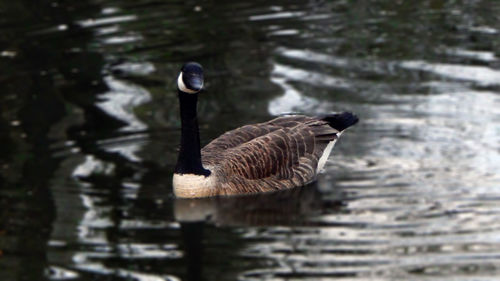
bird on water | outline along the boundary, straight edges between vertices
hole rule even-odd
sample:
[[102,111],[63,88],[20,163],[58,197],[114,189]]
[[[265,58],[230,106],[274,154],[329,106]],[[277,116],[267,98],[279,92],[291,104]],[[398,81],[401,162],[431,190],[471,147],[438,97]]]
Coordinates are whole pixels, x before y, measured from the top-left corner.
[[181,142],[179,154],[173,177],[173,188],[176,196],[182,198],[193,198],[217,196],[247,194],[282,190],[305,185],[314,181],[324,166],[336,141],[344,130],[358,122],[358,118],[350,112],[338,113],[315,117],[300,115],[284,116],[262,123],[248,125],[226,132],[201,149],[197,113],[197,103],[198,95],[203,87],[203,70],[201,64],[190,62],[183,65],[177,80],[178,96],[180,104],[181,127]]

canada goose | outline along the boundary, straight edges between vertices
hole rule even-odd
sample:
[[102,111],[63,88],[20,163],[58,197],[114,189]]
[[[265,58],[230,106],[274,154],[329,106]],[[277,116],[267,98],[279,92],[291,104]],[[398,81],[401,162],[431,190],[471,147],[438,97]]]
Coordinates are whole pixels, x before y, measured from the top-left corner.
[[197,104],[198,94],[203,87],[203,70],[201,64],[190,62],[182,66],[177,82],[181,121],[181,144],[178,159],[173,177],[173,187],[175,195],[182,198],[192,198],[225,195],[232,195],[274,191],[305,185],[315,180],[318,173],[322,170],[337,139],[345,129],[355,124],[359,120],[356,116],[348,112],[317,117],[311,117],[300,115],[279,117],[267,122],[244,126],[225,133],[201,149],[197,116]]

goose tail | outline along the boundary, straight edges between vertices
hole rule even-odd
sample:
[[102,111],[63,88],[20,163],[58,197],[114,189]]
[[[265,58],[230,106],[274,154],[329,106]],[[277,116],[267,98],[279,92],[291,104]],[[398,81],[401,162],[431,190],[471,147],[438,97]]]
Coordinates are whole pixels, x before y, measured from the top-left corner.
[[330,114],[323,117],[321,119],[327,122],[333,128],[341,132],[351,126],[355,125],[359,120],[357,116],[350,112],[341,112],[343,113]]

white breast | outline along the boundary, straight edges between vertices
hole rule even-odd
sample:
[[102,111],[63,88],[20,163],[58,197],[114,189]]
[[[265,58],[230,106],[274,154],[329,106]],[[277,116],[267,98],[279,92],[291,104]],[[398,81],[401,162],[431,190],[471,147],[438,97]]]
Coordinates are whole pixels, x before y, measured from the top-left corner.
[[173,176],[173,185],[174,193],[176,197],[183,198],[190,198],[205,197],[213,195],[216,185],[216,181],[213,175],[206,177],[202,175],[186,174],[176,174],[176,172]]

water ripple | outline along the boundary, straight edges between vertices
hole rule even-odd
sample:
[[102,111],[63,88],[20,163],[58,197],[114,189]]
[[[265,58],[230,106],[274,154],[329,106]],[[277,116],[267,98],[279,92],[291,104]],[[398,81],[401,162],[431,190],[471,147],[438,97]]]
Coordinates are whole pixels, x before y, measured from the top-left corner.
[[[3,187],[0,194],[2,217],[9,221],[0,230],[0,246],[1,280],[22,280],[218,280],[494,280],[500,273],[500,174],[500,114],[497,24],[500,8],[491,1],[433,1],[353,3],[346,1],[280,1],[270,4],[266,1],[230,1],[226,3],[140,0],[102,1],[76,3],[54,2],[34,5],[27,1],[6,5],[1,20],[5,46],[0,52],[4,91],[2,156],[10,160],[0,166]],[[202,143],[206,143],[226,130],[291,112],[315,114],[349,110],[360,116],[360,122],[342,136],[318,181],[303,188],[252,196],[182,200],[173,198],[171,183],[180,135],[175,78],[183,61],[198,60],[206,67],[206,92],[201,93],[199,106]]]
[[498,86],[500,79],[500,71],[495,70],[488,67],[478,66],[471,66],[457,65],[438,63],[432,63],[421,61],[408,61],[401,63],[401,67],[416,70],[427,71],[448,78],[460,80],[476,82],[480,86]]

